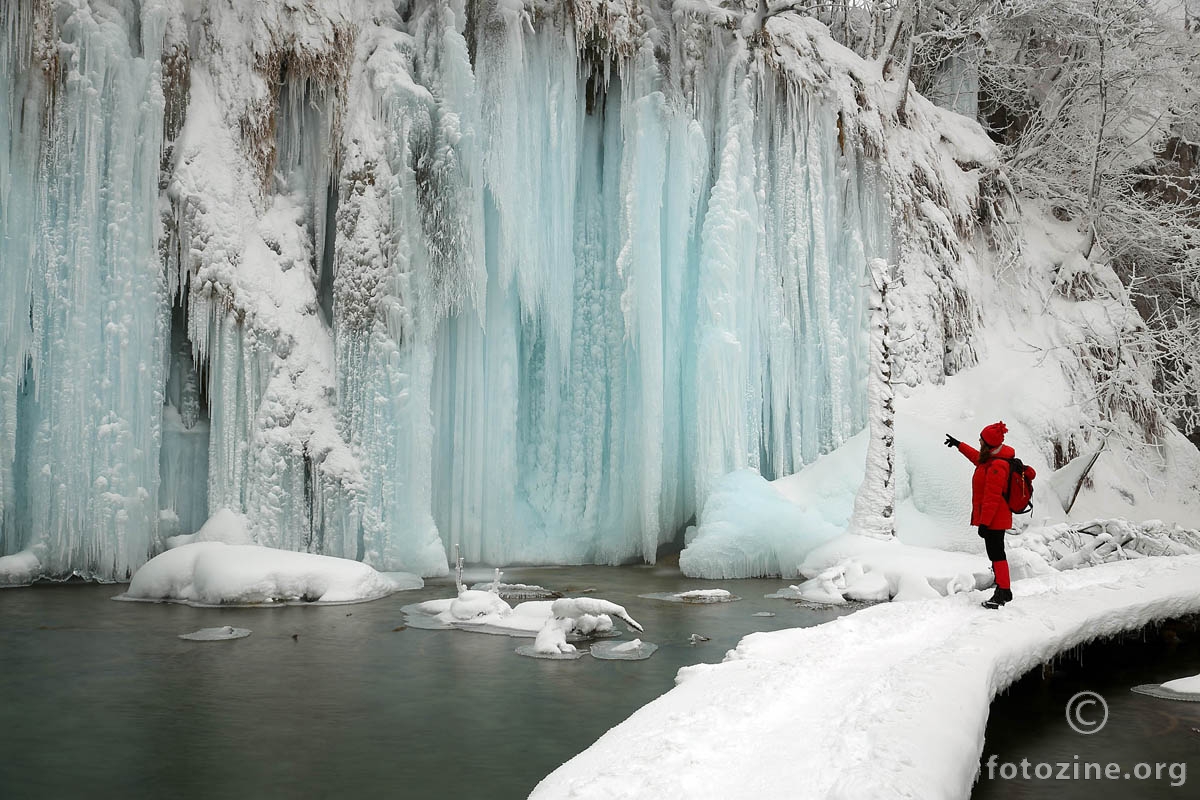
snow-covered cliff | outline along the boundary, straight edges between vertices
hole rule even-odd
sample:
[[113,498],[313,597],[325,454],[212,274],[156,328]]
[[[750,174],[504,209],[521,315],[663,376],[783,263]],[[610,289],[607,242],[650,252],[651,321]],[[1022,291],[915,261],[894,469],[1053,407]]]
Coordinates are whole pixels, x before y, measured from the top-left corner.
[[194,529],[223,506],[246,513],[259,543],[360,559],[382,568],[442,575],[453,544],[471,561],[557,563],[653,561],[723,474],[748,465],[769,478],[790,474],[866,426],[868,260],[879,256],[896,267],[893,301],[905,309],[893,338],[898,382],[929,383],[971,364],[977,309],[960,255],[975,234],[1001,235],[996,215],[1006,193],[993,150],[978,127],[884,81],[879,68],[834,43],[820,24],[789,12],[764,19],[757,4],[620,0],[371,1],[23,0],[0,9],[0,352],[0,555],[32,549],[47,575],[123,579],[160,548],[163,536]]

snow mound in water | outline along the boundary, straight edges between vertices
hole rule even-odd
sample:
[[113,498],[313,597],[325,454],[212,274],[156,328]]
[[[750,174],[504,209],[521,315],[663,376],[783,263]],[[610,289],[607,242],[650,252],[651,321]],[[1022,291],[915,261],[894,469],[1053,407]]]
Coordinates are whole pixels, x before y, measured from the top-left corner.
[[366,564],[334,557],[287,551],[251,545],[228,545],[218,542],[198,542],[171,549],[154,558],[135,573],[126,592],[116,599],[182,602],[195,605],[254,605],[290,602],[325,603],[348,603],[374,600],[398,591],[398,585]]
[[39,560],[32,551],[26,550],[12,555],[0,557],[0,587],[12,587],[29,585],[41,573],[41,566]]
[[741,598],[723,589],[700,589],[673,593],[652,593],[639,595],[640,598],[692,604],[704,604],[739,601]]
[[1179,693],[1196,695],[1198,700],[1200,700],[1200,675],[1196,675],[1190,677],[1171,680],[1163,683],[1162,688]]

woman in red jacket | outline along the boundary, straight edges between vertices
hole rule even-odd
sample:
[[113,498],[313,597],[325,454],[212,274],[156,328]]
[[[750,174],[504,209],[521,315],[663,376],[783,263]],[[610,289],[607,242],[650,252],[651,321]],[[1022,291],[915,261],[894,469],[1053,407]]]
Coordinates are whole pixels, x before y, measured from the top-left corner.
[[971,524],[977,526],[979,534],[984,540],[987,554],[992,563],[996,587],[993,596],[982,604],[988,608],[998,608],[1013,599],[1008,564],[1004,548],[1004,537],[1007,530],[1012,527],[1012,513],[1004,496],[1010,473],[1010,459],[1015,457],[1014,449],[1002,443],[1008,429],[1002,421],[987,426],[981,431],[979,450],[948,435],[945,442],[946,446],[956,448],[976,466],[972,480],[972,507]]

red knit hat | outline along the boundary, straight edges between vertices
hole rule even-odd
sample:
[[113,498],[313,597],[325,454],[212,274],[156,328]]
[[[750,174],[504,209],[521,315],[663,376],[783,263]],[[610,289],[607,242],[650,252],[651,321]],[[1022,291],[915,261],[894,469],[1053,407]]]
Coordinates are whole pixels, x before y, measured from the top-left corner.
[[990,447],[999,447],[1003,442],[1004,436],[1008,431],[1008,427],[1001,421],[987,426],[983,428],[980,434],[981,440]]

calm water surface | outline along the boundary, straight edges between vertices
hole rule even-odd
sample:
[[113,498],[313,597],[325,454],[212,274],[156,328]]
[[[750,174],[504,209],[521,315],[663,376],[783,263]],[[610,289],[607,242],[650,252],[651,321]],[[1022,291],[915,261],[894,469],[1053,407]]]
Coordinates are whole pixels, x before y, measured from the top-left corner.
[[[1140,684],[1155,684],[1200,673],[1200,621],[1192,618],[1153,626],[1140,633],[1087,646],[1024,678],[993,703],[986,734],[981,776],[972,796],[974,800],[1180,800],[1200,797],[1200,703],[1162,700],[1130,692],[1130,687]],[[1118,764],[1120,777],[1113,779],[1003,779],[997,771],[990,780],[986,763],[990,754],[997,754],[997,765],[1007,762],[1019,766],[1022,758],[1028,759],[1031,776],[1036,763],[1071,764],[1067,774],[1072,775],[1077,761],[1084,776],[1084,763]],[[1088,736],[1077,733],[1067,726],[1065,707],[1074,694],[1085,690],[1099,693],[1108,704],[1109,719],[1102,729]],[[1158,779],[1138,780],[1134,775],[1137,764],[1186,764],[1186,782],[1173,786],[1182,775],[1178,766],[1173,780],[1168,766],[1164,766]],[[1088,707],[1084,719],[1101,718]]]
[[[718,661],[748,632],[821,624],[852,609],[818,611],[763,597],[787,584],[781,580],[695,581],[661,567],[508,569],[502,580],[537,584],[573,595],[597,596],[624,605],[660,649],[647,661],[545,661],[519,657],[512,651],[525,640],[459,631],[393,630],[404,623],[401,605],[453,595],[453,581],[429,582],[425,589],[365,604],[317,607],[201,609],[177,605],[112,602],[123,586],[57,585],[0,591],[0,798],[262,798],[267,797],[524,798],[539,780],[643,705],[671,688],[676,671],[687,664]],[[725,604],[688,605],[641,599],[638,594],[724,587],[744,600]],[[223,624],[252,629],[254,635],[242,640],[203,643],[179,640],[176,635]],[[688,644],[692,632],[711,637],[709,643]]]

